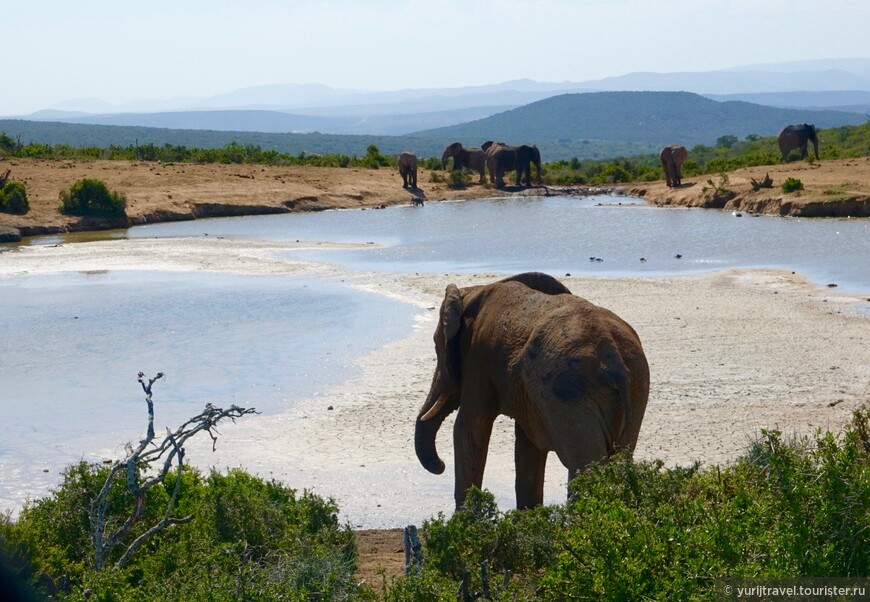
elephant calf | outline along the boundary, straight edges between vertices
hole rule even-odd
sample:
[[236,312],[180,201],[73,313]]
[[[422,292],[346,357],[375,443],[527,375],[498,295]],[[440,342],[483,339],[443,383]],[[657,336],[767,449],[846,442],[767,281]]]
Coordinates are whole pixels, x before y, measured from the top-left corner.
[[415,423],[415,451],[423,467],[439,475],[445,467],[436,450],[435,439],[442,422],[452,411],[458,410],[454,427],[455,479],[454,499],[459,509],[470,486],[481,487],[492,426],[499,413],[515,419],[516,496],[518,509],[543,504],[544,469],[548,452],[554,450],[572,478],[581,469],[611,456],[617,449],[634,449],[646,407],[650,381],[649,368],[639,339],[633,328],[613,313],[576,296],[557,280],[543,273],[524,273],[487,285],[461,288],[448,284],[434,337],[437,362],[429,393]]

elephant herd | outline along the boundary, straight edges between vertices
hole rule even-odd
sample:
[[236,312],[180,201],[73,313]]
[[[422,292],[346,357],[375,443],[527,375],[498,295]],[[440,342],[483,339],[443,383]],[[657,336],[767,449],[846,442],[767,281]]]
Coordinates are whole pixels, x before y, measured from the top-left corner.
[[[505,187],[504,174],[509,171],[516,171],[515,186],[531,186],[531,165],[536,166],[536,183],[541,184],[541,158],[539,149],[534,145],[525,145],[514,146],[501,142],[487,141],[478,148],[466,148],[459,141],[446,146],[441,159],[442,169],[447,169],[448,161],[452,159],[452,172],[467,169],[479,174],[479,183],[485,183],[487,170],[490,182],[501,188]],[[817,130],[814,125],[805,123],[785,126],[778,134],[777,141],[781,154],[780,161],[786,161],[790,152],[799,148],[801,160],[806,157],[808,142],[813,144],[815,158],[819,159]],[[663,147],[659,155],[667,187],[678,187],[682,186],[682,167],[689,156],[685,146],[673,144]],[[417,158],[413,153],[405,152],[398,157],[398,167],[403,179],[403,188],[417,188]]]
[[[489,171],[490,182],[501,188],[505,187],[504,174],[509,171],[516,171],[516,186],[531,186],[531,165],[535,166],[537,183],[541,183],[541,155],[536,145],[524,145],[514,146],[501,142],[486,141],[480,148],[466,148],[459,142],[452,143],[446,147],[442,155],[442,168],[446,170],[449,159],[453,158],[452,171],[467,169],[479,173],[479,183],[484,183],[486,179],[486,171]],[[403,188],[417,188],[417,157],[411,152],[402,152],[397,159],[397,166],[403,179]]]
[[442,168],[446,170],[448,159],[453,158],[453,171],[461,170],[466,168],[479,173],[479,183],[485,183],[485,173],[488,169],[490,182],[501,188],[505,186],[504,174],[509,171],[516,171],[516,186],[531,186],[531,165],[534,164],[536,171],[536,182],[541,183],[541,159],[540,152],[536,145],[524,145],[514,146],[501,142],[487,141],[478,148],[467,148],[457,141],[447,146],[442,155]]

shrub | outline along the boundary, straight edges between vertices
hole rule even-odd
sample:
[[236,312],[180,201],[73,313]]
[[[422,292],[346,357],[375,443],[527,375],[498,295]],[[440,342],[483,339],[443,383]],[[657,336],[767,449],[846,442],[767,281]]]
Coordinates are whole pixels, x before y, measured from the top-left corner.
[[803,183],[799,179],[788,177],[783,183],[781,187],[784,193],[789,193],[799,191],[804,189]]
[[466,188],[471,178],[462,170],[456,170],[450,172],[447,178],[447,187],[453,189],[457,189],[457,190]]
[[[572,500],[565,506],[499,513],[490,494],[471,490],[462,509],[446,520],[443,515],[424,524],[424,570],[431,586],[437,579],[466,580],[473,591],[484,589],[481,566],[487,566],[492,599],[531,600],[566,600],[582,595],[590,599],[615,600],[663,599],[696,600],[716,598],[722,580],[732,578],[865,577],[870,571],[870,433],[870,406],[862,407],[840,434],[817,432],[814,436],[788,439],[775,430],[764,430],[745,455],[729,466],[665,468],[662,462],[636,462],[625,452],[587,470],[571,483]],[[410,582],[393,591],[422,590],[423,582]]]
[[60,199],[59,211],[65,214],[80,216],[115,217],[126,217],[126,198],[123,194],[109,191],[105,183],[99,180],[85,178],[73,184],[69,190],[61,191],[59,195]]
[[19,182],[8,182],[0,191],[0,211],[8,213],[23,215],[29,211],[29,203],[27,198],[25,186]]
[[[274,481],[265,481],[240,470],[204,475],[193,469],[185,469],[178,495],[179,511],[195,515],[193,521],[172,527],[156,535],[125,567],[95,572],[90,565],[90,502],[98,493],[107,473],[106,467],[81,463],[66,470],[61,485],[48,497],[26,505],[16,522],[0,521],[0,546],[33,576],[44,572],[58,581],[65,575],[72,592],[79,594],[88,587],[99,600],[197,600],[344,599],[355,590],[356,553],[353,532],[339,525],[335,503],[308,493],[297,495],[295,491]],[[150,515],[159,513],[159,498],[168,497],[174,486],[175,476],[171,473],[165,486],[153,489],[154,498],[146,506]],[[108,508],[116,520],[122,519],[129,508],[119,506]]]

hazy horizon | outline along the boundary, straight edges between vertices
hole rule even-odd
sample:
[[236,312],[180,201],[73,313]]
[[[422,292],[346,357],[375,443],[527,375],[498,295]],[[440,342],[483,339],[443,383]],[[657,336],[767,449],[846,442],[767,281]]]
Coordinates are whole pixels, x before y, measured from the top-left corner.
[[50,0],[36,0],[5,7],[6,45],[5,80],[13,92],[0,99],[0,115],[24,115],[80,99],[96,99],[110,105],[124,105],[135,101],[209,97],[253,87],[279,84],[320,84],[336,89],[381,91],[490,85],[522,78],[542,82],[581,82],[639,72],[676,73],[736,69],[748,65],[811,60],[870,57],[870,40],[863,31],[870,15],[870,5],[851,0],[818,3],[807,0],[717,0],[703,3],[675,0],[663,11],[660,3],[643,0],[562,0],[481,2],[471,5],[453,0],[431,3],[418,0],[374,0],[363,6],[343,0],[297,0],[290,3],[268,0],[242,5],[224,0],[189,0],[182,4],[161,0],[136,5],[102,0],[73,4]]

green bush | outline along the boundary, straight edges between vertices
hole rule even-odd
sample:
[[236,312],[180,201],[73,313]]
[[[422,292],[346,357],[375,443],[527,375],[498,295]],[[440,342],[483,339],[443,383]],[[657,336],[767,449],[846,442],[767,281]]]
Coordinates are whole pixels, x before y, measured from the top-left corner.
[[23,215],[29,211],[29,203],[27,198],[25,186],[19,182],[9,182],[0,189],[0,210],[7,213]]
[[[481,566],[487,566],[492,600],[563,600],[578,597],[605,600],[705,600],[717,598],[717,585],[727,578],[867,577],[870,570],[870,409],[863,407],[840,434],[818,432],[812,437],[785,439],[780,432],[764,430],[746,454],[731,466],[665,468],[661,462],[634,462],[629,454],[618,454],[607,463],[590,468],[571,483],[572,499],[567,505],[533,510],[499,512],[490,494],[471,490],[464,507],[448,519],[442,515],[424,524],[424,575],[429,581],[404,576],[392,591],[432,590],[438,582],[468,580],[470,591],[483,590]],[[507,585],[502,575],[510,575]]]
[[61,191],[59,195],[60,199],[59,211],[65,214],[80,216],[115,217],[126,217],[126,198],[123,194],[109,191],[105,183],[96,179],[85,178],[74,183],[69,190]]
[[463,170],[450,171],[447,177],[447,187],[451,189],[456,189],[458,190],[465,189],[470,181],[470,176],[466,174]]
[[[239,470],[203,475],[191,468],[184,471],[177,504],[177,515],[194,514],[192,522],[175,525],[151,538],[123,568],[98,572],[92,569],[93,548],[90,538],[90,504],[103,484],[108,468],[81,463],[66,470],[61,484],[49,497],[27,504],[16,521],[0,521],[0,544],[32,578],[44,572],[59,583],[64,576],[70,584],[68,599],[81,601],[83,591],[88,587],[96,600],[317,600],[346,599],[355,589],[356,552],[353,532],[339,525],[335,503],[307,493],[300,495],[275,481],[265,481]],[[170,473],[164,486],[154,488],[140,531],[160,519],[161,498],[167,497],[174,487],[175,475]],[[129,510],[121,494],[109,508],[110,524],[116,527]],[[125,486],[119,481],[119,495]]]
[[788,177],[783,183],[781,187],[784,193],[789,193],[799,191],[804,189],[803,183],[799,179]]

